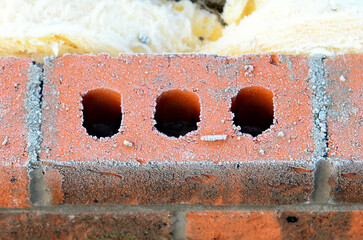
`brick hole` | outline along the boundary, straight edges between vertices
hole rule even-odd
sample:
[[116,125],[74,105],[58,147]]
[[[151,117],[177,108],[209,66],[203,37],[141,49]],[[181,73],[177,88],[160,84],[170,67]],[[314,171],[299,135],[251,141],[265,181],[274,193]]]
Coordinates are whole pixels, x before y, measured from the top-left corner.
[[121,123],[122,118],[121,105],[121,95],[117,92],[112,90],[106,89],[98,89],[90,91],[84,95],[82,100],[83,110],[83,125],[89,135],[94,136],[98,138],[105,137],[110,137],[118,133]]
[[155,118],[156,124],[155,126],[158,131],[170,137],[178,137],[183,136],[192,131],[197,130],[197,124],[200,120],[200,105],[198,96],[194,93],[188,91],[176,90],[171,90],[161,94],[157,99],[156,105]]
[[268,129],[273,123],[274,116],[273,97],[273,93],[269,90],[263,87],[257,86],[248,87],[241,89],[236,97],[232,98],[232,103],[231,110],[234,114],[234,118],[233,120],[235,125],[240,127],[240,131],[251,135],[255,137],[260,134],[264,131]]
[[286,219],[287,222],[290,223],[296,223],[298,220],[298,218],[294,216],[288,216]]

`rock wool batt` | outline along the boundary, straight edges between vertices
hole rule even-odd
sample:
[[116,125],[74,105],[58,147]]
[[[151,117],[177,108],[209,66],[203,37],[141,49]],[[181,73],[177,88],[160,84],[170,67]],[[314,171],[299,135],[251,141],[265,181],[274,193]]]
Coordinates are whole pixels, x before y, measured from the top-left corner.
[[9,56],[30,57],[42,63],[44,56],[61,56],[66,53],[89,54],[107,53],[114,57],[122,53],[173,53],[198,52],[237,56],[250,53],[258,54],[266,53],[304,54],[308,55],[317,53],[326,54],[358,53],[363,51],[363,1],[353,0],[227,0],[221,14],[209,11],[199,4],[186,0],[178,1],[156,0],[78,0],[74,1],[60,0],[0,0],[0,56]]
[[361,53],[363,50],[363,1],[359,0],[259,0],[254,1],[240,0],[232,0],[227,2],[224,9],[224,18],[229,25],[223,31],[222,37],[216,41],[205,45],[200,51],[211,53],[216,53],[222,55],[226,54],[236,56],[243,54],[253,53],[257,54],[266,53],[303,54],[303,55],[320,54],[330,55],[348,53]]

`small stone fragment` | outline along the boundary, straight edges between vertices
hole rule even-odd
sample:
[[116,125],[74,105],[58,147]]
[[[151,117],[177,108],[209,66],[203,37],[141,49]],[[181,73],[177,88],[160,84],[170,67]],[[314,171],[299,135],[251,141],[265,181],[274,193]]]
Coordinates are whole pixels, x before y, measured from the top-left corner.
[[124,139],[123,143],[125,146],[132,147],[133,145],[133,143],[129,141],[125,140]]

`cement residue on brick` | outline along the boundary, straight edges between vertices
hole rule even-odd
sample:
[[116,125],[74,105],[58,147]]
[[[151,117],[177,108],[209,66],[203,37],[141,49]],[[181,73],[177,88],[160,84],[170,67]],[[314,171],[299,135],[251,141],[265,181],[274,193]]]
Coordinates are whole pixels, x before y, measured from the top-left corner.
[[33,164],[30,170],[29,169],[30,183],[30,200],[33,206],[46,206],[51,205],[52,200],[50,192],[48,187],[46,184],[44,176],[45,173],[41,164],[39,163],[37,164]]
[[312,108],[314,122],[313,135],[315,140],[314,159],[316,166],[316,170],[314,176],[314,190],[311,195],[311,201],[318,203],[327,203],[329,199],[329,184],[328,182],[332,172],[332,164],[326,159],[328,150],[327,139],[327,107],[330,102],[326,93],[327,83],[325,79],[324,62],[324,57],[321,56],[311,57],[309,75],[313,90],[313,110]]
[[311,195],[311,200],[315,203],[328,203],[330,196],[330,188],[329,181],[333,171],[333,165],[330,161],[326,160],[321,160],[316,163],[316,170],[314,176],[314,190]]
[[30,196],[30,200],[32,204],[38,206],[49,205],[51,201],[50,195],[45,183],[42,164],[39,160],[39,153],[42,140],[41,131],[41,107],[42,91],[43,71],[42,66],[37,66],[35,63],[30,66],[25,103],[25,108],[27,112],[26,117],[26,123],[28,130],[27,146],[28,156],[28,163],[30,182],[29,186]]
[[175,240],[182,240],[186,239],[186,228],[187,224],[186,217],[186,213],[183,211],[174,211],[173,214],[171,221],[172,223],[171,227],[172,239]]
[[27,112],[25,119],[28,130],[28,134],[27,143],[28,143],[27,150],[29,155],[28,160],[28,165],[32,165],[38,161],[38,154],[40,149],[41,139],[41,94],[42,74],[42,69],[36,65],[32,64],[29,69],[29,76],[27,84],[27,89],[25,103],[25,108]]
[[312,85],[313,91],[313,106],[314,128],[313,133],[315,141],[315,151],[314,153],[315,161],[324,160],[327,154],[327,106],[329,102],[328,98],[326,93],[327,83],[325,79],[324,72],[323,57],[312,57],[310,63],[310,77]]
[[[62,177],[61,183],[56,183],[55,187],[60,187],[63,194],[62,201],[67,204],[166,204],[177,203],[226,205],[231,204],[253,204],[262,205],[306,203],[313,186],[313,165],[299,162],[276,162],[246,163],[240,162],[215,164],[208,162],[190,162],[186,163],[154,162],[143,164],[108,162],[82,163],[76,164],[47,161],[47,167],[58,172]],[[53,176],[45,176],[50,179]]]

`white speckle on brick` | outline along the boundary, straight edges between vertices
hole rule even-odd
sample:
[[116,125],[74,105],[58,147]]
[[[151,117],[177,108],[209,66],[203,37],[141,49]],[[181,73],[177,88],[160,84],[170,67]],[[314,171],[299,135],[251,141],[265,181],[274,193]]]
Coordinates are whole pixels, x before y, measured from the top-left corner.
[[123,143],[125,146],[132,147],[133,145],[133,143],[129,141],[125,140],[124,139]]
[[255,68],[251,65],[245,65],[244,68],[245,71],[252,72],[254,69]]
[[284,133],[282,131],[278,133],[277,136],[280,137],[284,137]]
[[260,149],[262,150],[259,150],[259,152],[262,156],[263,155],[265,154],[264,150]]
[[342,81],[346,81],[345,77],[342,75],[342,77],[341,75],[339,79]]
[[228,135],[205,135],[207,136],[202,136],[201,139],[203,141],[217,141],[226,140],[227,136]]
[[4,147],[8,142],[8,137],[5,137],[4,142],[3,140],[2,144]]

